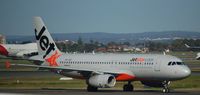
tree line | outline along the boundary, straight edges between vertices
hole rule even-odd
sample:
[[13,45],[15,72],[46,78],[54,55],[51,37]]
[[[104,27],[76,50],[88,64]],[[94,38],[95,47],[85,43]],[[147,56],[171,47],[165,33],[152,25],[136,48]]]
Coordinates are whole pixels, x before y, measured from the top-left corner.
[[128,42],[110,42],[106,44],[96,41],[90,40],[90,42],[86,43],[83,42],[81,38],[79,38],[75,43],[71,43],[65,44],[67,43],[57,43],[58,48],[62,50],[60,51],[67,52],[90,52],[94,51],[99,48],[108,48],[108,46],[113,45],[120,46],[125,45],[130,47],[134,47],[147,48],[150,50],[148,51],[163,51],[167,49],[174,51],[189,51],[189,49],[184,45],[187,44],[191,46],[200,46],[200,39],[195,40],[193,39],[180,39],[174,40],[170,42],[159,42],[151,41],[147,41],[143,43],[131,44]]
[[[79,53],[88,52],[92,52],[98,49],[99,48],[108,48],[108,47],[113,45],[116,46],[121,46],[125,45],[129,47],[146,48],[151,52],[152,51],[163,51],[167,49],[168,49],[172,51],[191,51],[184,45],[186,44],[192,47],[200,47],[200,39],[178,39],[170,41],[161,42],[155,41],[147,41],[139,43],[133,44],[130,43],[132,42],[115,42],[103,43],[96,41],[90,40],[89,42],[85,43],[83,41],[79,36],[79,39],[75,42],[67,42],[69,43],[59,42],[57,41],[56,43],[59,49],[63,52],[81,52]],[[32,41],[26,41],[21,43],[25,44],[23,43],[29,43]]]

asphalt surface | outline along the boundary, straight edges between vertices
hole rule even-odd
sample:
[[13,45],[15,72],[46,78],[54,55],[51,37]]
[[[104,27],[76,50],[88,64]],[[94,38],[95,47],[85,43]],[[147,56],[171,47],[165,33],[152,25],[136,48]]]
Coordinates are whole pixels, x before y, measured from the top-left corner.
[[169,93],[163,93],[159,90],[136,90],[133,92],[124,92],[121,90],[100,90],[97,92],[88,92],[84,89],[48,89],[44,90],[40,89],[29,89],[31,90],[23,89],[1,89],[0,91],[0,95],[169,95],[167,94],[172,95],[199,95],[200,93],[200,91],[186,90],[174,90]]
[[29,77],[50,77],[55,76],[53,77],[57,76],[60,76],[61,78],[61,75],[56,74],[52,72],[46,71],[0,71],[0,77],[5,78],[10,78],[10,77],[14,78]]

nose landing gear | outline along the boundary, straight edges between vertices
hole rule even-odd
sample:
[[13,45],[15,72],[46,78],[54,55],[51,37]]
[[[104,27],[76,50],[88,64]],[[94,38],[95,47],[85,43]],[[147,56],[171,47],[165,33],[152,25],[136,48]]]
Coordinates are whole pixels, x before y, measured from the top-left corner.
[[170,91],[169,87],[170,81],[164,81],[163,83],[163,87],[162,92],[165,93],[169,93]]

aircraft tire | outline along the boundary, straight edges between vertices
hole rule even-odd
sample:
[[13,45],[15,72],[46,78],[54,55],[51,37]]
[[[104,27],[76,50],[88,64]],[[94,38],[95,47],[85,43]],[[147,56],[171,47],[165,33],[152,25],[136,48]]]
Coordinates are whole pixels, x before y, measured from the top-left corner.
[[128,92],[129,92],[133,91],[133,87],[134,88],[132,84],[125,84],[123,87],[123,91]]

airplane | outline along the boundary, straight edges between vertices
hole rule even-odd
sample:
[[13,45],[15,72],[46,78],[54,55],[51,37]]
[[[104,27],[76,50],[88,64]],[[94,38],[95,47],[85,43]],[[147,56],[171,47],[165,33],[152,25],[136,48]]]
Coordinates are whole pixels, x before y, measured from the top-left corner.
[[29,43],[25,44],[0,44],[0,54],[8,57],[15,58],[19,58],[30,57],[38,54],[37,44],[35,43]]
[[[192,47],[186,44],[185,45],[189,50],[194,51],[200,51],[200,47],[196,46],[197,47]],[[200,60],[200,52],[196,54],[196,60]]]
[[171,81],[180,80],[189,77],[192,71],[188,67],[182,60],[174,56],[169,55],[153,54],[116,54],[112,53],[94,54],[69,54],[60,52],[51,36],[43,22],[42,17],[34,17],[35,35],[39,53],[39,57],[40,55],[44,61],[41,65],[14,64],[10,65],[15,65],[35,67],[46,69],[55,73],[58,74],[69,77],[81,79],[85,79],[87,86],[87,91],[94,92],[98,91],[98,88],[109,88],[114,87],[117,81],[128,81],[123,87],[123,91],[132,91],[135,89],[131,82],[137,81],[141,81],[141,83],[147,86],[154,87],[163,87],[162,92],[166,93],[170,92],[169,85]]
[[190,46],[187,44],[185,44],[186,48],[187,48],[192,51],[200,51],[200,47],[196,46]]
[[196,60],[200,60],[200,51],[198,54],[197,52]]

